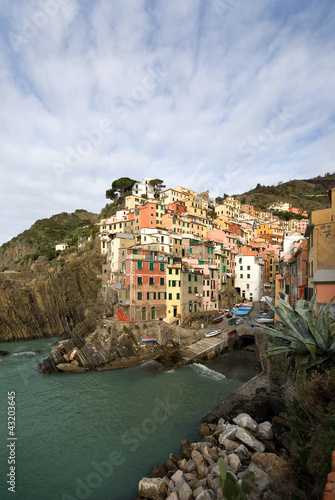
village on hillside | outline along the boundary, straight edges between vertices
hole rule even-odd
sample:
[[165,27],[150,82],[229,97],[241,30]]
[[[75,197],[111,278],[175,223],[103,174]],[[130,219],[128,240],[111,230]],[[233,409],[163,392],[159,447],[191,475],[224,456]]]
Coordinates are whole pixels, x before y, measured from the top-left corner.
[[[280,201],[269,206],[267,211],[258,211],[254,206],[244,204],[232,196],[211,200],[208,191],[200,194],[181,186],[158,191],[149,178],[133,184],[131,195],[124,197],[124,207],[110,217],[100,221],[101,253],[106,256],[106,263],[103,268],[102,289],[103,293],[113,292],[118,306],[118,318],[124,320],[139,321],[161,319],[170,324],[181,325],[191,313],[202,311],[219,311],[239,296],[250,301],[260,301],[263,296],[276,296],[281,292],[293,307],[300,298],[309,300],[317,291],[317,303],[322,304],[330,300],[335,281],[334,224],[335,188],[329,192],[331,208],[312,212],[309,220],[307,212]],[[291,212],[303,217],[288,220],[282,220],[272,211]]]

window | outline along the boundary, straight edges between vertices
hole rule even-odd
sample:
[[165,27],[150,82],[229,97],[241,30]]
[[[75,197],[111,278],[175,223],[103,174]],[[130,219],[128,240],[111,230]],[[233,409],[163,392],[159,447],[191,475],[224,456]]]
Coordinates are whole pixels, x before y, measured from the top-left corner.
[[142,285],[143,284],[142,281],[142,277],[137,277],[137,283],[138,285]]
[[177,283],[174,279],[172,282],[172,287],[176,287],[177,286],[176,283]]
[[141,318],[144,322],[146,320],[147,316],[147,312],[145,307],[144,306],[141,310]]
[[170,301],[171,299],[172,301],[172,293],[169,293],[168,297]]
[[137,262],[137,268],[138,270],[142,270],[143,269],[142,264],[142,262]]
[[240,279],[243,279],[243,274],[240,274]]
[[250,279],[250,274],[247,274],[247,279]]
[[196,287],[194,287],[194,293],[198,293],[198,288]]
[[137,300],[142,300],[142,292],[137,292]]
[[165,280],[163,276],[161,279],[160,277],[160,285],[164,285],[165,284]]
[[240,269],[241,270],[243,270],[243,266],[241,264]]
[[149,277],[149,285],[154,285],[154,277]]
[[154,270],[154,264],[155,263],[151,262],[149,264],[149,270],[152,271]]
[[189,305],[189,312],[192,312],[192,303],[190,300]]
[[151,307],[151,318],[152,320],[156,319],[156,309],[155,307]]
[[194,277],[194,281],[198,281],[198,277],[196,274]]
[[172,268],[169,268],[169,273],[171,276],[172,272]]
[[175,274],[178,275],[179,275],[179,269],[175,269]]
[[192,288],[190,285],[188,288],[188,293],[192,293]]
[[164,263],[160,263],[160,271],[164,271]]
[[132,252],[133,255],[137,255],[137,250],[135,249],[133,249]]
[[248,265],[247,268],[247,270],[250,270],[250,265]]
[[153,292],[153,300],[156,300],[156,292]]
[[150,292],[147,292],[147,300],[150,300]]
[[179,300],[180,298],[180,293],[177,293],[176,295],[176,299]]
[[191,281],[192,279],[192,278],[191,274],[188,274],[188,281]]

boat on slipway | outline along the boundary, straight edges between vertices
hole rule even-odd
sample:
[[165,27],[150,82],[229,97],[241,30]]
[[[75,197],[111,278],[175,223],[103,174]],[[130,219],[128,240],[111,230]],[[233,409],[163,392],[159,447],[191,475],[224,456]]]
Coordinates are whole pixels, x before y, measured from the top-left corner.
[[208,338],[208,337],[212,337],[220,334],[221,333],[226,333],[228,336],[229,337],[236,333],[236,329],[232,329],[226,328],[228,329],[220,329],[209,331],[211,332],[206,332],[205,336]]

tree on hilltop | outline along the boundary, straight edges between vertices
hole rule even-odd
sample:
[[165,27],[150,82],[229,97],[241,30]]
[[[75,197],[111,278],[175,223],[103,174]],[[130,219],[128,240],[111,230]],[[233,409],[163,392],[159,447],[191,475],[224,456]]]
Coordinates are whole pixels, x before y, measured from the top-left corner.
[[128,178],[130,177],[122,177],[118,179],[117,179],[112,182],[111,189],[107,190],[106,191],[106,198],[110,199],[113,201],[118,200],[116,199],[122,198],[122,199],[126,196],[131,194],[132,189],[133,185],[138,181]]
[[158,198],[160,193],[162,190],[162,189],[166,187],[163,182],[165,182],[162,180],[157,178],[149,181],[149,183],[154,189],[154,194],[155,198]]

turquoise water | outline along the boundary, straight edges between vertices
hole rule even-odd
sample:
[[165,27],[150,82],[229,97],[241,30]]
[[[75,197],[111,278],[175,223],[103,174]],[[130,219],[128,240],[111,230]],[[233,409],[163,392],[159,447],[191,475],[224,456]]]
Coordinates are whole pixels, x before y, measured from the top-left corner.
[[[0,498],[22,500],[131,500],[137,497],[138,481],[144,476],[150,476],[153,465],[162,465],[168,458],[171,452],[180,453],[180,439],[198,439],[199,420],[220,402],[228,394],[241,385],[240,381],[233,381],[203,365],[194,365],[166,373],[158,362],[151,362],[123,370],[77,374],[44,375],[37,372],[37,363],[49,354],[51,339],[0,345],[0,349],[9,350],[12,354],[0,359],[0,457],[1,465]],[[16,428],[15,433],[16,441],[8,441],[7,416],[7,392],[15,391]],[[9,492],[6,475],[9,471],[8,459],[11,450],[6,446],[10,442],[15,443],[15,494]],[[44,352],[35,355],[31,352],[38,349]]]

